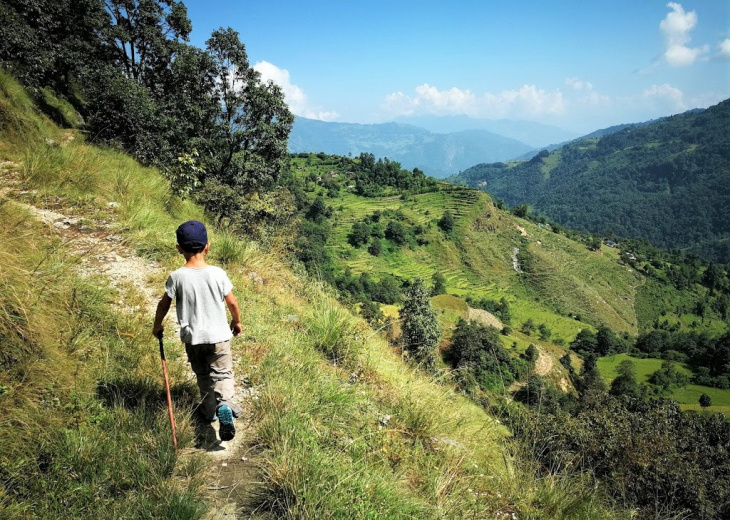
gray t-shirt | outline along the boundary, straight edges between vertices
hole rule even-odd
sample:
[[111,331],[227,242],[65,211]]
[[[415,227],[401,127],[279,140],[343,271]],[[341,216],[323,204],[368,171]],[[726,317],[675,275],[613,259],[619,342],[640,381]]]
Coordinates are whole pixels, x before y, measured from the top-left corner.
[[233,334],[227,321],[226,307],[224,299],[231,291],[233,286],[225,272],[216,266],[207,266],[203,268],[193,268],[183,267],[171,273],[165,285],[165,290],[168,296],[176,302],[176,311],[180,329],[180,337],[183,343],[194,345],[219,343],[231,339]]

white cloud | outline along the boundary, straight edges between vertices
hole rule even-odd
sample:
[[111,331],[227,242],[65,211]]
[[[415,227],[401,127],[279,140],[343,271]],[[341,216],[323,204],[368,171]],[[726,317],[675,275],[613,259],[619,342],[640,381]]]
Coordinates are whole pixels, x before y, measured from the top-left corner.
[[680,110],[684,110],[688,109],[684,100],[684,95],[683,91],[668,84],[664,84],[662,85],[654,85],[643,91],[642,96],[645,99],[654,99],[667,101],[673,109]]
[[316,119],[326,121],[333,121],[339,118],[339,114],[334,111],[324,111],[317,107],[310,107],[307,96],[301,88],[291,82],[289,71],[278,67],[266,61],[262,61],[255,64],[253,68],[260,73],[263,81],[272,81],[281,88],[284,94],[285,100],[292,112],[296,115],[312,119]]
[[575,77],[569,77],[565,79],[565,84],[570,87],[574,90],[581,91],[587,91],[589,92],[593,90],[593,86],[590,82],[584,81],[579,78]]
[[509,117],[537,117],[562,113],[566,107],[561,91],[548,92],[533,85],[525,85],[515,90],[505,90],[498,93],[485,92],[480,97],[469,90],[464,90],[454,87],[447,90],[439,90],[427,83],[416,87],[413,97],[398,91],[385,97],[384,108],[393,115],[429,114],[438,115],[464,114],[474,117],[488,117],[492,118]]
[[730,38],[726,38],[726,39],[719,43],[718,46],[720,53],[721,57],[730,57]]
[[667,64],[674,67],[688,66],[695,62],[702,55],[709,51],[708,46],[694,47],[689,47],[688,45],[691,39],[690,33],[697,26],[697,16],[695,11],[686,12],[680,3],[671,2],[666,5],[672,10],[660,23],[660,30],[664,36],[665,44],[665,49],[663,57]]

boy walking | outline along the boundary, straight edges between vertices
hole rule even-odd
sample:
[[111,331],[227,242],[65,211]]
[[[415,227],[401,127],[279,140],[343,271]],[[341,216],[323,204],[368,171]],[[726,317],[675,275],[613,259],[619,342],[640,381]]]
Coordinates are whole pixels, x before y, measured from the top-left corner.
[[[199,411],[203,418],[211,422],[220,419],[219,435],[222,441],[232,440],[235,435],[234,417],[240,416],[241,409],[232,402],[234,395],[234,378],[230,342],[232,336],[237,336],[242,330],[238,303],[232,292],[233,286],[223,269],[206,264],[205,257],[210,247],[205,226],[199,221],[188,221],[177,227],[177,249],[185,258],[184,266],[171,273],[165,284],[165,292],[158,304],[152,334],[161,339],[163,332],[162,323],[174,299],[177,317],[180,327],[180,337],[185,346],[188,359],[196,376],[202,399]],[[229,325],[226,316],[226,305],[232,317]]]

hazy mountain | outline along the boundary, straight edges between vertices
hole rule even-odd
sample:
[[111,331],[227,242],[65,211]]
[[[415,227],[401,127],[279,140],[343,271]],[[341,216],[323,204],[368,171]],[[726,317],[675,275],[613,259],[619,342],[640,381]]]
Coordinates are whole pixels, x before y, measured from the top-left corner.
[[297,117],[289,141],[289,152],[323,152],[331,154],[356,156],[364,152],[372,153],[377,157],[387,157],[408,169],[419,168],[429,175],[439,178],[456,173],[477,163],[503,161],[525,153],[534,148],[525,143],[484,130],[467,130],[445,134],[438,134],[416,126],[396,123],[370,124],[333,123]]
[[663,248],[686,248],[715,261],[730,262],[730,110],[730,99],[703,111],[692,111],[643,125],[632,125],[612,133],[596,133],[594,137],[574,141],[551,152],[542,152],[529,161],[518,163],[479,164],[453,179],[487,190],[510,205],[526,204],[564,226],[602,233],[615,233],[620,236],[642,237]]
[[[577,138],[541,147],[540,150],[533,150],[515,158],[517,160],[530,160],[542,150],[553,151],[563,146],[569,142],[606,136],[629,128],[645,126],[654,124],[667,118],[658,118],[652,120],[636,123],[631,123],[615,125],[601,129],[595,131]],[[685,113],[699,113],[704,109],[695,109]]]
[[535,148],[539,148],[552,144],[566,141],[576,138],[578,134],[570,132],[558,127],[527,121],[503,119],[496,120],[482,119],[477,119],[462,115],[460,116],[431,116],[403,117],[396,119],[396,122],[415,125],[435,133],[450,133],[468,130],[486,130],[527,144]]

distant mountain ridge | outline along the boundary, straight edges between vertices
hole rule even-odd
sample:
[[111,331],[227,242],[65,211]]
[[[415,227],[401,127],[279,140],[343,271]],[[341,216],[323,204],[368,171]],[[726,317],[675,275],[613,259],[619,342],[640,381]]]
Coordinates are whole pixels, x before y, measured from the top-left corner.
[[730,99],[703,111],[694,110],[643,125],[630,125],[617,131],[606,129],[567,144],[551,152],[542,152],[528,161],[517,163],[479,164],[450,179],[479,187],[502,199],[509,205],[527,204],[562,225],[573,228],[628,237],[643,237],[660,247],[668,249],[686,249],[709,259],[725,263],[730,261],[730,110]]
[[[581,140],[602,137],[633,127],[640,127],[650,125],[666,119],[666,117],[664,117],[642,122],[620,124],[596,130],[590,133],[574,139],[548,145],[541,148],[541,150],[534,150],[513,159],[518,160],[530,160],[542,150],[546,150],[550,152],[559,148],[567,144],[572,141],[579,141]],[[702,112],[705,109],[695,109],[685,112],[685,114]]]
[[482,129],[466,130],[444,134],[438,134],[417,126],[398,123],[360,124],[326,122],[297,117],[289,141],[289,151],[293,153],[310,152],[323,152],[328,154],[356,156],[364,152],[373,154],[377,157],[387,157],[408,169],[419,168],[432,177],[442,178],[459,172],[477,163],[503,161],[528,152],[535,148],[522,142]]
[[560,142],[565,142],[580,136],[576,133],[567,131],[558,127],[529,121],[506,119],[478,119],[463,115],[454,115],[452,116],[410,116],[397,118],[395,122],[414,125],[428,130],[435,133],[452,133],[467,130],[484,130],[525,143],[534,148],[538,148]]

